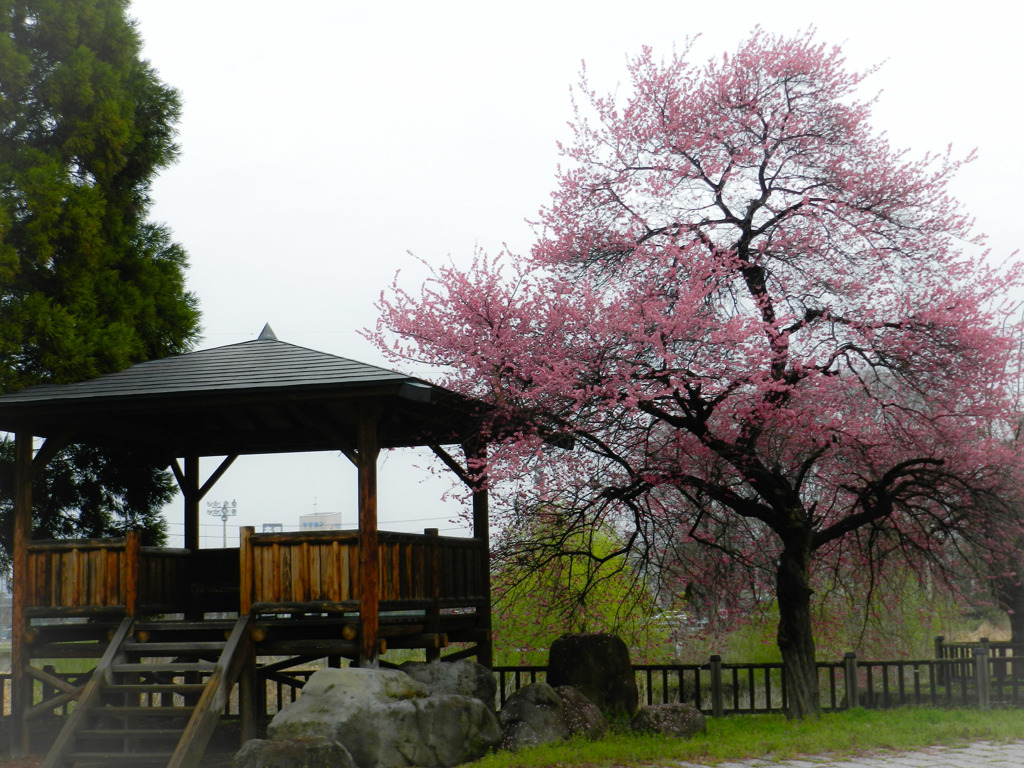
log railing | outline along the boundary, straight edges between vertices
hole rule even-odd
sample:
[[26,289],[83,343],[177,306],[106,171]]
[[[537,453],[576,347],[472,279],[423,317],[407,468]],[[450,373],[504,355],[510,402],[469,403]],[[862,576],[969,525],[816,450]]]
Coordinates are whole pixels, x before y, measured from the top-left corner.
[[[241,550],[185,550],[140,546],[137,532],[129,532],[125,538],[33,541],[27,546],[30,579],[24,594],[27,616],[80,616],[111,613],[133,616],[140,612],[159,613],[185,610],[215,588],[220,605],[211,609],[282,613],[297,611],[345,612],[358,610],[360,601],[359,558],[360,534],[354,531],[255,534],[249,527],[243,528]],[[438,536],[435,530],[424,535],[384,532],[377,533],[379,611],[478,608],[487,604],[488,554],[484,540]]]
[[27,616],[70,615],[84,615],[110,611],[133,615],[136,607],[140,548],[138,535],[133,532],[124,538],[59,541],[30,541],[27,547],[27,572],[31,577],[23,592]]
[[33,540],[27,546],[28,572],[31,576],[24,593],[26,613],[29,617],[62,616],[81,616],[110,613],[134,616],[142,607],[151,612],[180,610],[187,602],[190,569],[188,550],[141,546],[138,532],[130,531],[123,539]]
[[[241,536],[241,612],[285,613],[297,610],[331,612],[357,611],[360,603],[359,560],[360,534],[356,531],[338,531],[256,534],[253,528],[245,527]],[[437,608],[475,607],[487,604],[486,586],[487,548],[483,540],[438,536],[435,531],[425,535],[377,532],[379,610],[386,611]]]

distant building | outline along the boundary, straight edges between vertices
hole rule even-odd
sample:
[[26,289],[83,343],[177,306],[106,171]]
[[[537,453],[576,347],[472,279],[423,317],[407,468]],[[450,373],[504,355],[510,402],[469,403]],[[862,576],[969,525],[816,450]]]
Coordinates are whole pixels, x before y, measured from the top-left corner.
[[340,512],[332,513],[313,513],[300,516],[299,521],[300,530],[306,531],[319,530],[341,530],[342,526],[342,517]]

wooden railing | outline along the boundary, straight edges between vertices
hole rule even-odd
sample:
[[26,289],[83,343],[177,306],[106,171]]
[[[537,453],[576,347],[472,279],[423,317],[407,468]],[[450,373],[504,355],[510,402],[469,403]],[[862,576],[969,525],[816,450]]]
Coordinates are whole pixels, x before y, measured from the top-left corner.
[[[255,533],[252,528],[242,528],[240,557],[242,565],[241,608],[243,612],[286,612],[300,610],[333,613],[358,610],[360,601],[359,564],[360,534],[356,531],[326,531],[291,533]],[[483,540],[402,533],[377,532],[379,610],[386,611],[429,608],[435,604],[442,608],[481,606],[487,603],[486,585],[487,549]]]
[[[255,534],[251,528],[244,528],[241,549],[189,550],[140,546],[137,532],[130,532],[125,538],[33,541],[27,546],[29,582],[25,594],[27,617],[181,612],[196,609],[290,613],[294,611],[348,612],[358,610],[360,604],[359,561],[360,534],[356,531]],[[440,536],[432,531],[425,535],[377,532],[379,611],[473,608],[487,606],[488,551],[483,540]]]
[[27,572],[32,578],[25,586],[25,607],[28,616],[49,615],[83,615],[109,611],[133,614],[136,606],[140,550],[138,534],[132,532],[126,538],[55,541],[30,541],[27,547]]
[[134,616],[139,612],[174,612],[188,608],[190,601],[190,588],[194,575],[194,563],[189,550],[140,546],[138,533],[133,531],[121,539],[37,540],[29,542],[27,549],[29,581],[25,592],[26,612],[29,617],[64,616],[80,616],[110,613]]

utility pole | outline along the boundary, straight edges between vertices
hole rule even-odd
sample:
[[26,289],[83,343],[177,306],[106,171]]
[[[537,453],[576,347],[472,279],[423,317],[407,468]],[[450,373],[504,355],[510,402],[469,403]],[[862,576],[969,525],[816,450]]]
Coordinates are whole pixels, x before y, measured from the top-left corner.
[[223,535],[222,546],[226,549],[226,526],[227,520],[237,514],[237,500],[229,501],[207,501],[207,511],[209,515],[221,518],[223,526]]

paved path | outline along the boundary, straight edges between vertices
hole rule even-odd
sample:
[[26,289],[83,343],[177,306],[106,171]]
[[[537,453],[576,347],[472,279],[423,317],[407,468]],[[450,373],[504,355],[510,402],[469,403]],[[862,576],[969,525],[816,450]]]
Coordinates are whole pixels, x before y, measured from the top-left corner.
[[[982,742],[963,747],[933,747],[911,752],[880,754],[866,757],[846,758],[808,757],[800,759],[775,762],[761,759],[739,762],[719,763],[715,768],[1024,768],[1024,741],[1005,744]],[[673,768],[708,768],[691,763],[674,763]]]

